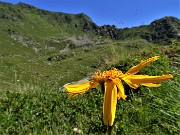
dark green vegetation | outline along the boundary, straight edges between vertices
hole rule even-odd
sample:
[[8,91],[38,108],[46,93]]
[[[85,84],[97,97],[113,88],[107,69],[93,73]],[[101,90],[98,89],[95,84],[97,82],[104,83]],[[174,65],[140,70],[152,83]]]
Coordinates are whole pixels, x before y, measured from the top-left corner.
[[153,88],[141,87],[137,90],[133,90],[124,84],[128,97],[127,101],[121,100],[118,102],[114,130],[114,134],[127,134],[125,135],[144,134],[161,135],[178,134],[180,127],[180,106],[179,102],[180,98],[180,75],[179,71],[180,67],[180,46],[178,34],[180,30],[179,19],[172,17],[167,17],[157,20],[146,26],[141,26],[132,28],[118,29],[114,26],[105,25],[101,27],[94,24],[90,18],[84,14],[80,14],[76,15],[60,13],[54,13],[38,9],[29,5],[21,3],[14,5],[4,3],[0,3],[0,100],[0,134],[23,134],[44,134],[51,135],[62,134],[73,134],[72,129],[76,127],[82,130],[84,134],[101,134],[104,128],[102,124],[101,118],[103,99],[99,89],[91,91],[83,95],[80,95],[74,98],[69,98],[62,88],[63,85],[70,82],[79,80],[86,77],[90,77],[92,73],[99,69],[104,70],[112,67],[116,67],[125,72],[132,66],[139,63],[143,59],[156,55],[160,56],[159,60],[144,68],[140,73],[151,75],[160,75],[170,73],[174,75],[174,79],[163,82],[161,87],[157,88]]

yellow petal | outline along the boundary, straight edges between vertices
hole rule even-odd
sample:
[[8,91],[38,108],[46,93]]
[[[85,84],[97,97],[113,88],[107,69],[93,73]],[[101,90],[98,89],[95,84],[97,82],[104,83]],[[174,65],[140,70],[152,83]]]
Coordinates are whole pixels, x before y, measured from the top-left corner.
[[139,87],[139,84],[132,83],[130,79],[127,77],[123,77],[125,78],[122,78],[131,88],[136,89]]
[[112,80],[116,86],[117,86],[119,91],[118,90],[117,96],[118,100],[121,98],[123,98],[125,101],[127,96],[125,94],[124,88],[122,82],[119,78],[117,78]]
[[98,83],[94,82],[92,84],[92,81],[87,81],[89,82],[86,82],[82,84],[72,84],[63,86],[68,90],[66,90],[69,95],[72,96],[77,96],[78,94],[82,94],[86,92],[91,88],[96,88],[94,87],[98,85]]
[[126,74],[135,74],[141,70],[142,68],[146,66],[152,62],[157,60],[158,58],[158,56],[155,56],[153,57],[141,62],[141,63],[135,66],[134,66],[127,71]]
[[90,82],[91,88],[96,88],[99,84],[99,83],[93,80]]
[[144,84],[140,84],[142,85],[150,87],[160,87],[162,85],[160,84],[148,83],[142,83]]
[[174,77],[170,74],[166,75],[158,76],[154,76],[140,75],[130,75],[126,77],[124,77],[132,83],[135,84],[140,84],[151,83],[158,82],[166,80],[173,78]]
[[117,101],[117,88],[115,84],[110,80],[108,80],[105,84],[104,102],[103,105],[103,120],[106,125],[112,126],[115,118],[116,107]]

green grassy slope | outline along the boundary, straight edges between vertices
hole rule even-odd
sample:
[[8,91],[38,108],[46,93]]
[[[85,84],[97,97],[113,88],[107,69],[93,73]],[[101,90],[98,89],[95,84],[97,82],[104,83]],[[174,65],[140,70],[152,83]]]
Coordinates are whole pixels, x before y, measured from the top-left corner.
[[[12,57],[8,57],[1,58],[1,87],[0,106],[1,114],[0,116],[2,123],[0,124],[1,134],[73,134],[72,129],[76,127],[80,129],[86,134],[100,134],[105,127],[101,124],[101,118],[103,98],[99,89],[95,90],[83,95],[71,99],[63,90],[58,88],[65,83],[81,79],[98,69],[107,69],[114,66],[119,68],[124,72],[133,65],[137,64],[141,60],[155,55],[159,55],[160,59],[141,71],[142,74],[157,75],[171,73],[174,75],[174,79],[163,82],[161,88],[152,88],[142,87],[137,90],[133,90],[125,86],[126,91],[129,91],[128,97],[128,101],[119,100],[116,115],[116,123],[113,132],[115,134],[157,134],[178,134],[179,130],[179,123],[180,119],[179,114],[179,97],[179,80],[180,82],[179,66],[180,48],[176,45],[161,47],[149,44],[150,48],[147,48],[148,44],[141,44],[136,41],[132,42],[124,41],[123,42],[111,43],[88,48],[78,48],[63,53],[67,55],[65,60],[48,62],[41,56],[37,61],[36,59],[27,61],[23,58],[17,56],[12,59]],[[139,48],[131,48],[130,44],[138,44]],[[139,50],[144,47],[141,51]]]
[[[76,67],[76,65],[71,65],[69,61],[65,60],[54,63],[47,60],[49,57],[58,56],[58,57],[65,56],[74,58],[74,54],[68,50],[72,48],[75,49],[78,44],[72,43],[74,42],[67,38],[72,37],[72,40],[78,41],[78,43],[82,41],[77,38],[83,38],[85,34],[85,38],[81,46],[90,40],[95,40],[98,38],[90,33],[86,34],[78,28],[73,27],[69,27],[69,25],[76,24],[80,27],[81,23],[85,23],[87,21],[91,21],[88,17],[83,14],[75,15],[59,13],[53,13],[46,11],[41,10],[26,4],[20,3],[18,5],[14,5],[3,3],[1,3],[0,8],[2,14],[1,15],[0,32],[1,30],[0,39],[1,71],[2,76],[1,79],[1,87],[8,84],[13,84],[16,79],[23,81],[23,82],[32,81],[39,82],[32,79],[34,75],[46,78],[45,79],[45,83],[48,80],[58,80],[66,75],[65,71],[62,70],[67,70],[71,67]],[[67,22],[68,16],[71,20],[68,24]],[[62,84],[66,81],[61,82],[60,85],[64,85]],[[13,77],[17,74],[17,78]],[[64,75],[60,75],[61,72]],[[3,75],[7,73],[9,75]]]

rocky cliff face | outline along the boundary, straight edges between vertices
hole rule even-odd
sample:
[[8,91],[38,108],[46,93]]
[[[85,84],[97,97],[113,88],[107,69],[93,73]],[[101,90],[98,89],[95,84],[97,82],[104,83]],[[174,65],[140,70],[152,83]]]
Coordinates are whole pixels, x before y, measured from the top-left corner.
[[113,39],[119,39],[117,38],[118,36],[117,31],[119,30],[114,26],[107,25],[99,26],[98,26],[94,23],[90,22],[86,22],[84,26],[83,27],[83,31],[86,32],[92,32],[92,31],[96,33],[98,35]]

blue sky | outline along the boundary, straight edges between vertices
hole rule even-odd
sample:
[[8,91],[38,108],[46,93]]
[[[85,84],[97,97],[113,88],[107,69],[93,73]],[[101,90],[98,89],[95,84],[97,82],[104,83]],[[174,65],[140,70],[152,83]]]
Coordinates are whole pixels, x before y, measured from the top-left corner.
[[106,24],[115,25],[119,28],[130,27],[138,26],[144,24],[148,24],[153,21],[157,19],[161,18],[165,16],[172,16],[180,18],[180,0],[0,0],[0,1],[5,2],[16,4],[19,2],[24,2],[24,3],[32,5],[36,7],[50,11],[61,12],[77,14],[78,13],[84,13],[88,15],[97,25],[102,25]]

